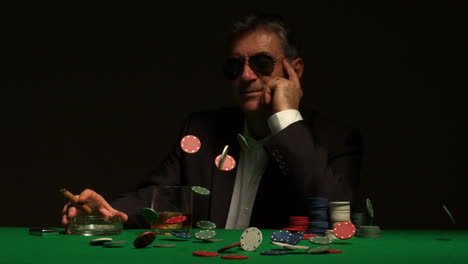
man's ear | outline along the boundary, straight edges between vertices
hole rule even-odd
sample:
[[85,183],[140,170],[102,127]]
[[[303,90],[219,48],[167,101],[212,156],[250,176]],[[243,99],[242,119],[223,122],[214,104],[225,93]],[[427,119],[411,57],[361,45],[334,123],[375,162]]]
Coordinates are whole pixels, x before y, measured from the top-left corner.
[[302,75],[304,70],[304,63],[302,58],[297,58],[291,62],[291,65],[298,76],[300,79]]

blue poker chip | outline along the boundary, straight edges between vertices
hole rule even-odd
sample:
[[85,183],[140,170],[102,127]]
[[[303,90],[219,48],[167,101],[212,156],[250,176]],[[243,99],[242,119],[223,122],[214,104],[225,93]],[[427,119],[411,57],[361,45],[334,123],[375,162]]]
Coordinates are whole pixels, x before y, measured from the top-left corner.
[[191,237],[192,236],[188,233],[182,232],[178,232],[174,231],[169,233],[172,234],[174,236],[179,237],[177,238],[190,239]]
[[292,234],[290,231],[284,230],[280,230],[272,233],[270,237],[272,241],[279,242],[286,242]]
[[259,254],[264,255],[284,255],[287,253],[283,250],[269,250],[267,251],[263,251]]
[[289,237],[286,241],[285,243],[292,245],[297,245],[303,238],[305,233],[301,231],[297,231],[299,232],[296,232],[290,236]]

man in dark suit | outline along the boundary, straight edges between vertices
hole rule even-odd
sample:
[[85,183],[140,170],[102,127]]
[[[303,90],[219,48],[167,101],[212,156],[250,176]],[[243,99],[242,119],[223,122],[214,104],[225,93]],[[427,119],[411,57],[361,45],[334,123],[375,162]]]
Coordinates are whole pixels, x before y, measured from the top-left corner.
[[[209,198],[194,196],[194,220],[211,220],[220,227],[241,229],[250,226],[265,228],[279,228],[287,225],[287,215],[306,215],[307,206],[305,196],[325,197],[333,201],[356,201],[362,153],[361,137],[358,131],[324,120],[318,113],[299,109],[303,92],[300,81],[304,68],[304,63],[297,50],[289,27],[281,17],[266,15],[251,15],[235,22],[229,42],[226,62],[223,66],[225,77],[231,80],[234,94],[239,104],[239,108],[194,113],[187,119],[180,136],[195,135],[202,141],[202,148],[195,154],[187,154],[178,146],[154,173],[150,174],[135,192],[124,194],[110,204],[100,195],[91,190],[84,190],[79,197],[80,203],[86,203],[100,213],[110,217],[118,215],[127,221],[127,227],[143,227],[147,225],[140,215],[140,209],[150,206],[152,187],[156,185],[200,185],[212,190]],[[230,154],[237,162],[237,168],[228,172],[216,169],[214,160],[226,144],[230,146]],[[64,208],[62,223],[66,225],[78,212],[75,207],[69,205]],[[248,148],[241,149],[238,142],[238,133],[247,139]]]

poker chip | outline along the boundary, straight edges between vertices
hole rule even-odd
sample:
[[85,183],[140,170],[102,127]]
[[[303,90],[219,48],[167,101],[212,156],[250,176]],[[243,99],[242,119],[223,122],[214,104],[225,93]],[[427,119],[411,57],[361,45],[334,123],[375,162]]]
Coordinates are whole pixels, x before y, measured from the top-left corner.
[[143,248],[149,245],[154,241],[156,237],[156,233],[151,231],[150,231],[140,234],[134,241],[134,247],[137,248]]
[[304,234],[303,239],[303,240],[307,240],[311,238],[312,237],[318,236],[315,234]]
[[335,236],[339,239],[345,240],[348,239],[352,237],[356,234],[356,227],[351,222],[347,221],[348,222],[341,222],[336,224],[333,230]]
[[110,238],[97,238],[95,239],[94,239],[90,241],[90,245],[96,246],[98,245],[102,245],[107,242],[110,242],[114,239]]
[[204,220],[203,220],[196,222],[196,226],[202,229],[209,230],[214,229],[216,228],[216,224],[212,222]]
[[[232,156],[228,155],[227,154],[226,159],[222,167],[221,166],[221,170],[225,171],[229,171],[235,168],[236,164],[236,162],[234,158]],[[218,155],[215,159],[215,164],[218,169],[219,167],[220,161],[222,157],[222,155]]]
[[287,244],[283,245],[283,248],[295,250],[293,249],[304,249],[306,250],[310,248],[311,247],[306,246],[294,245]]
[[214,257],[219,256],[219,254],[215,252],[205,251],[192,251],[193,255],[197,256],[208,257]]
[[187,219],[187,217],[183,215],[181,216],[175,216],[170,218],[166,220],[166,223],[170,224],[181,223],[186,221]]
[[284,230],[274,231],[270,236],[271,240],[277,242],[286,242],[291,235],[292,235],[290,231]]
[[216,236],[216,232],[213,230],[201,230],[195,234],[195,238],[200,239],[198,240],[203,240],[210,239]]
[[280,247],[285,248],[283,247],[288,246],[288,244],[282,242],[278,242],[272,241],[274,242],[270,242],[273,244]]
[[154,244],[153,247],[166,248],[170,248],[175,247],[178,245],[174,244]]
[[189,154],[191,154],[195,153],[199,151],[201,147],[201,142],[196,136],[190,135],[185,135],[181,140],[180,145],[183,151]]
[[246,229],[245,229],[242,234],[240,238],[241,246],[245,251],[253,251],[255,250],[261,245],[263,238],[261,231],[258,228],[254,227],[250,227]]
[[291,245],[295,245],[299,243],[303,238],[304,234],[304,232],[300,231],[293,234],[292,234],[287,238],[286,243]]
[[223,150],[221,156],[219,163],[218,162],[217,167],[220,171],[222,169],[226,159],[228,152],[229,147],[230,146],[226,145]]
[[382,232],[379,226],[360,226],[356,234],[358,237],[367,238],[377,238],[381,237],[381,232]]
[[455,225],[456,223],[456,221],[453,215],[445,205],[442,205],[442,207],[450,219],[453,224]]
[[192,238],[190,237],[192,236],[188,233],[182,232],[181,232],[174,231],[170,232],[170,234],[179,238],[188,239]]
[[315,236],[317,237],[312,237],[308,240],[311,242],[315,244],[324,245],[332,244],[333,240],[327,237],[321,236]]
[[285,251],[281,250],[266,250],[268,251],[263,251],[259,254],[264,255],[285,255],[286,253]]
[[248,256],[244,255],[224,255],[222,256],[221,257],[221,258],[226,259],[248,259]]
[[328,253],[342,253],[342,250],[334,249],[328,249],[328,251],[327,249]]
[[224,239],[216,238],[212,238],[208,239],[203,239],[203,242],[207,242],[209,243],[216,242],[220,242],[224,241]]
[[106,246],[110,246],[114,245],[123,244],[127,242],[128,241],[122,240],[120,241],[111,241],[105,242],[101,245]]
[[156,211],[151,208],[142,208],[141,210],[141,214],[145,220],[146,220],[151,223],[154,223],[158,221],[159,219],[159,215]]
[[237,242],[237,243],[232,244],[222,248],[216,251],[218,252],[222,252],[227,250],[241,245],[241,242]]
[[237,137],[239,144],[244,152],[248,152],[250,151],[250,147],[247,141],[243,135],[242,134],[238,134]]
[[328,254],[329,246],[319,246],[321,247],[311,248],[305,252],[308,254],[319,254],[327,252]]
[[209,195],[210,193],[211,192],[207,189],[203,187],[199,186],[192,186],[192,191],[200,195]]

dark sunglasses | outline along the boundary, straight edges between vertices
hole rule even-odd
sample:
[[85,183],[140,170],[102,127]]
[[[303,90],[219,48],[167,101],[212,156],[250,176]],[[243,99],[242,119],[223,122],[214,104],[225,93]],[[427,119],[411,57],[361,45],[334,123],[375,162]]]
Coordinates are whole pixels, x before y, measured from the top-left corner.
[[[258,54],[253,56],[249,57],[248,62],[249,67],[256,73],[265,76],[270,75],[273,71],[275,66],[275,62],[274,58],[268,55],[264,54]],[[240,76],[244,69],[245,62],[245,58],[229,58],[223,65],[222,67],[225,78],[233,80]]]

